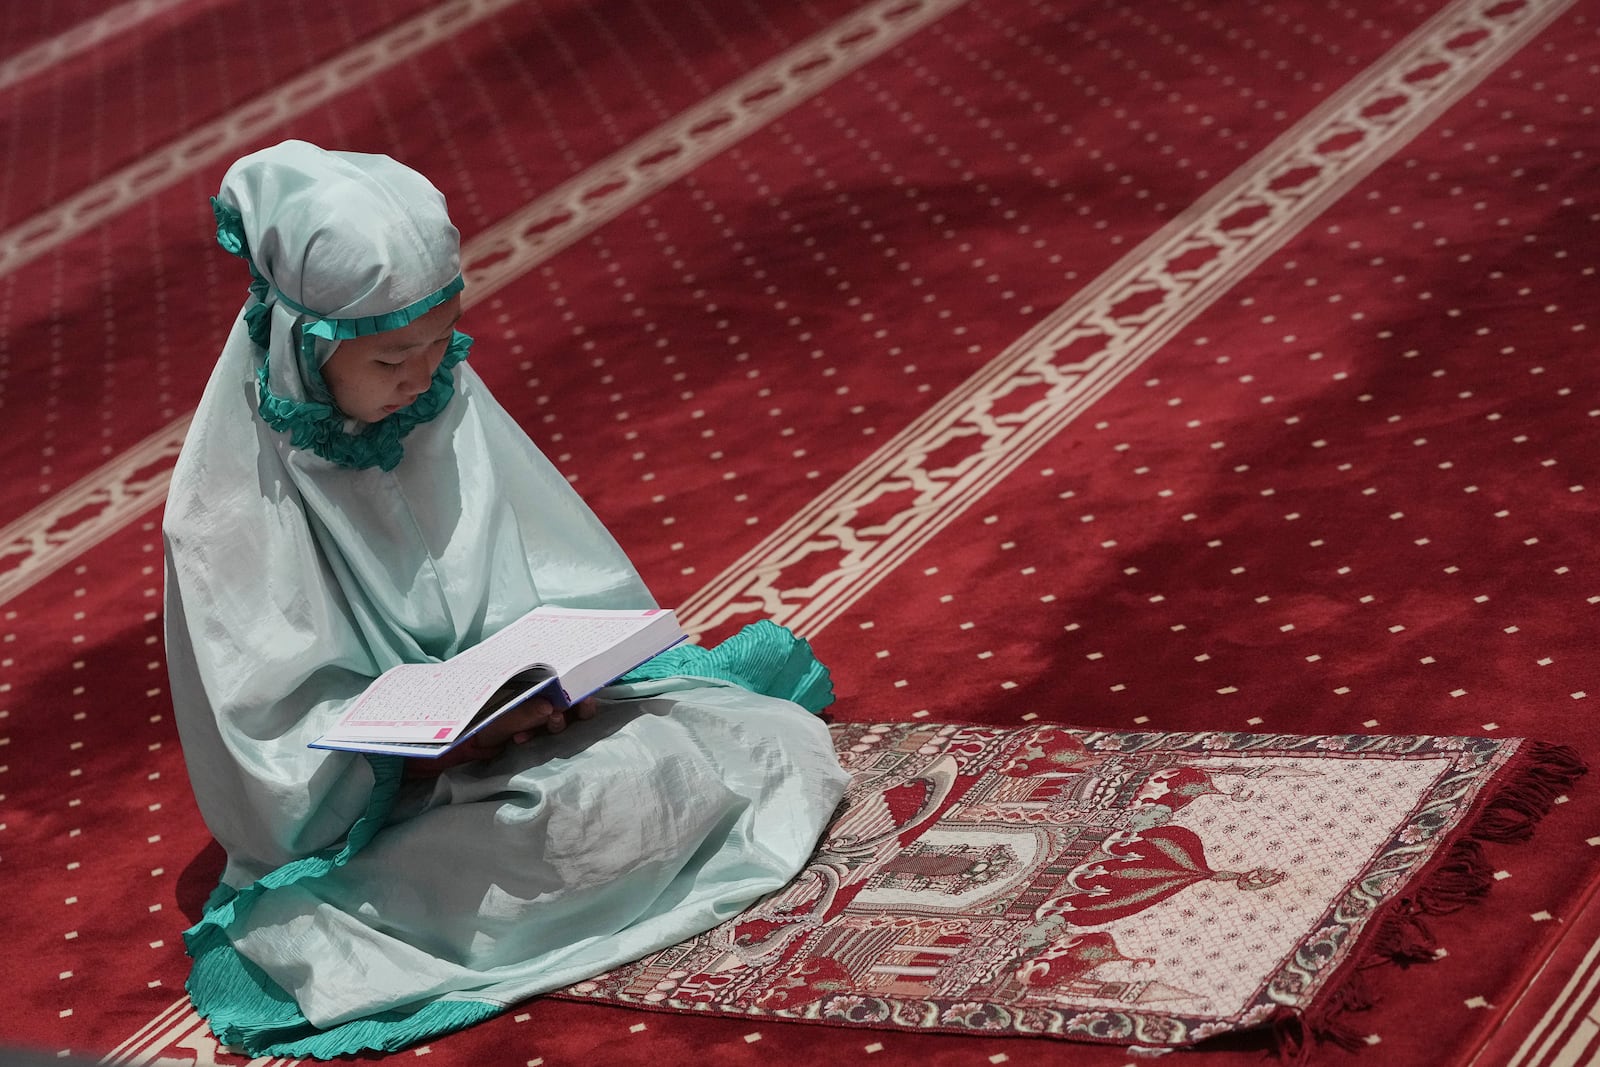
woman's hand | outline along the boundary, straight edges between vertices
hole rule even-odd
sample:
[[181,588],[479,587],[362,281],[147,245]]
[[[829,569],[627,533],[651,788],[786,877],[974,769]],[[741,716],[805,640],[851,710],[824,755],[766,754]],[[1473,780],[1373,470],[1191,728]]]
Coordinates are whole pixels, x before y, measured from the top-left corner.
[[500,750],[508,743],[522,743],[528,740],[541,728],[550,733],[560,733],[572,718],[587,719],[593,717],[597,710],[597,701],[591,697],[564,711],[556,709],[549,701],[542,698],[534,698],[513,709],[485,727],[468,742],[477,741],[484,746]]
[[592,718],[599,708],[595,698],[590,697],[565,710],[558,710],[545,698],[533,698],[503,714],[446,755],[433,759],[412,759],[407,764],[407,777],[427,777],[454,766],[498,757],[508,744],[528,742],[541,728],[549,733],[558,733],[565,729],[572,718],[585,719]]

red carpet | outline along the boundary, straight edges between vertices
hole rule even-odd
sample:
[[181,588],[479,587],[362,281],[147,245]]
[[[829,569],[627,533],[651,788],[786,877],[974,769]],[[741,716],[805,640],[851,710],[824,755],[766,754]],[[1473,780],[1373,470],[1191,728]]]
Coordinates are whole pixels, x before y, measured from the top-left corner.
[[[401,156],[444,188],[467,241],[473,363],[618,534],[662,599],[711,637],[760,614],[800,629],[835,671],[840,723],[1058,724],[1116,731],[1519,736],[1570,746],[1595,765],[1600,554],[1594,547],[1600,402],[1593,362],[1600,242],[1595,105],[1600,5],[1590,0],[1245,5],[1023,0],[547,2],[520,0],[255,6],[223,0],[139,0],[123,5],[7,5],[0,35],[0,857],[9,906],[4,1041],[121,1063],[210,1062],[216,1051],[183,1002],[181,938],[221,865],[192,807],[167,703],[161,642],[159,510],[167,466],[245,287],[213,241],[206,199],[233,157],[287,136]],[[1548,1066],[1594,1062],[1597,790],[1583,781],[1557,802],[1531,844],[1483,843],[1494,891],[1480,904],[1425,920],[1436,960],[1367,970],[1355,1052],[1324,1042],[1318,1062]],[[430,1046],[427,1056],[463,1064],[864,1062],[934,1064],[1143,1062],[1124,1047],[641,1011],[551,998]],[[1225,1037],[1190,1056],[1210,1065],[1260,1063],[1270,1036]]]

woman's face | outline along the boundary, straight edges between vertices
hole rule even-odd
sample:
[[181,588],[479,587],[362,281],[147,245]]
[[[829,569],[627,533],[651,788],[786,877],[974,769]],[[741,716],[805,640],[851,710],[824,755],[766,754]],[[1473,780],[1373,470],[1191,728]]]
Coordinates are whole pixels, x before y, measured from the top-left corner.
[[430,387],[433,375],[444,356],[462,308],[459,294],[404,327],[390,331],[342,341],[320,370],[337,407],[347,416],[373,424],[409,404]]

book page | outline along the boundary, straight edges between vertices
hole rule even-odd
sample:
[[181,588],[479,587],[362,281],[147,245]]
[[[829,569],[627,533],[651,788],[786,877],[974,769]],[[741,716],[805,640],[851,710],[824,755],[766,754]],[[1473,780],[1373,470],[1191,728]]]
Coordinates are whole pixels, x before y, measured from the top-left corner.
[[[372,740],[433,743],[450,741],[472,724],[478,712],[508,679],[536,668],[547,668],[547,674],[564,672],[608,651],[668,613],[657,609],[636,612],[590,611],[545,606],[534,610],[479,644],[442,663],[404,664],[390,669],[373,682],[324,739],[349,741]],[[530,690],[551,679],[530,675],[526,689]]]
[[[373,682],[336,728],[327,735],[331,738],[379,738],[388,740],[428,742],[449,740],[469,723],[506,678],[490,665],[480,669],[462,670],[460,664],[408,664],[390,670]],[[530,689],[538,680],[530,679]],[[517,672],[514,666],[506,674]]]
[[[630,635],[649,626],[656,617],[665,613],[659,610],[635,613],[542,607],[518,620],[487,641],[463,653],[457,660],[481,657],[484,664],[507,665],[517,662],[526,667],[529,650],[537,650],[537,662],[560,674],[624,641]],[[501,649],[502,637],[508,637],[507,647]]]

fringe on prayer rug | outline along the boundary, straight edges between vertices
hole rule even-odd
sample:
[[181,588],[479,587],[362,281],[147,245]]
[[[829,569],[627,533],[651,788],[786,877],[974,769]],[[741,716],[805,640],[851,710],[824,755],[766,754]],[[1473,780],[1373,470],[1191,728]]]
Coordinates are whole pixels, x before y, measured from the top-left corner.
[[919,1031],[1045,1036],[1156,1047],[1186,1046],[1223,1033],[1272,1027],[1284,1053],[1305,1052],[1316,1038],[1358,1042],[1339,1016],[1362,1001],[1359,972],[1379,959],[1414,960],[1430,956],[1424,916],[1456,908],[1487,892],[1492,875],[1477,841],[1520,839],[1585,767],[1569,749],[1514,738],[1101,732],[1052,726],[1020,729],[905,723],[832,727],[854,784],[811,863],[789,887],[697,938],[570,988],[562,996],[649,1008]]

